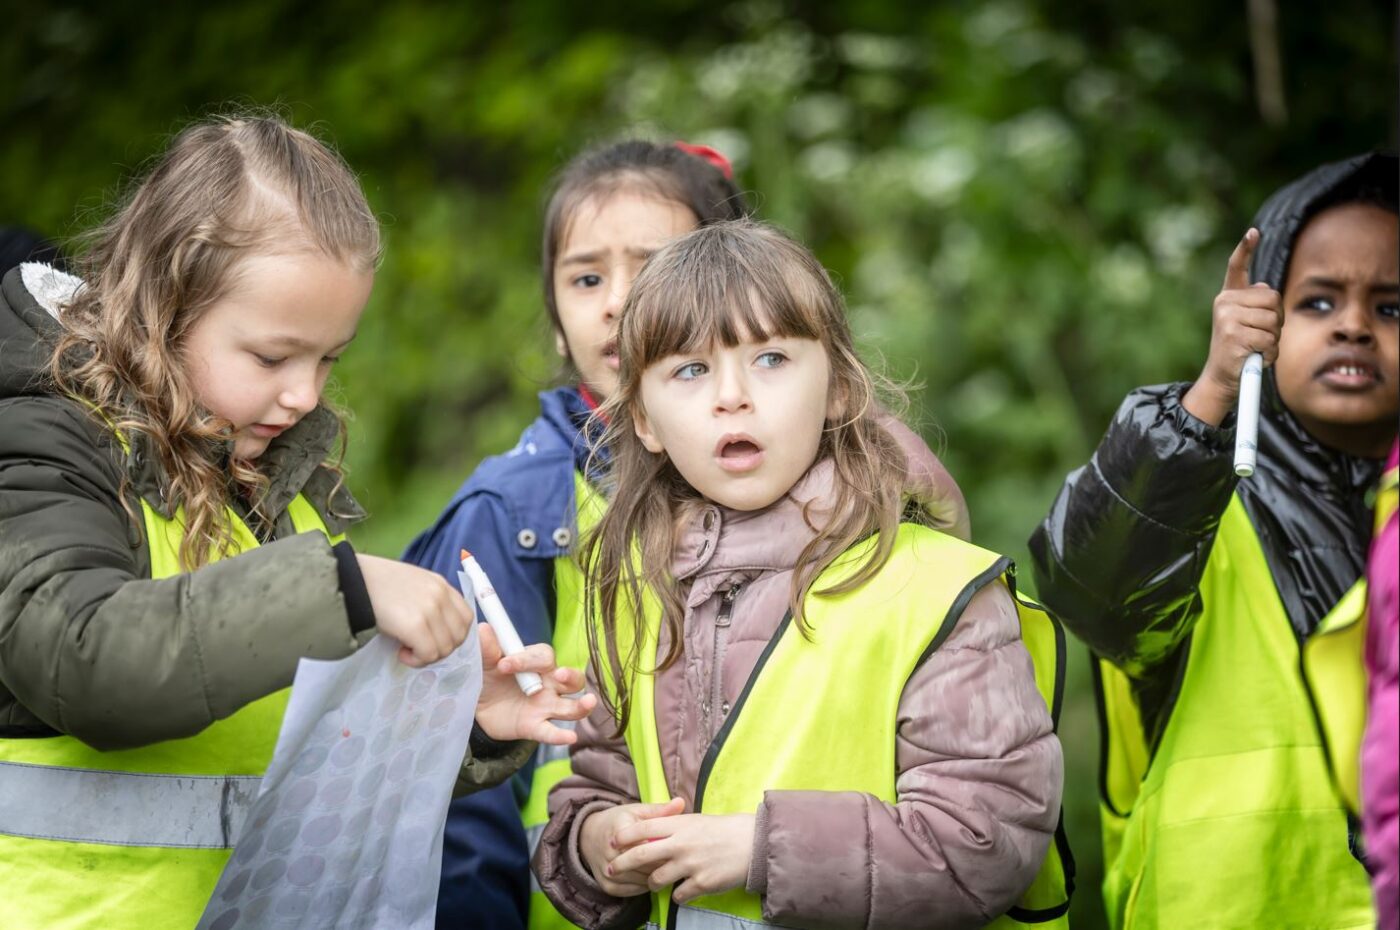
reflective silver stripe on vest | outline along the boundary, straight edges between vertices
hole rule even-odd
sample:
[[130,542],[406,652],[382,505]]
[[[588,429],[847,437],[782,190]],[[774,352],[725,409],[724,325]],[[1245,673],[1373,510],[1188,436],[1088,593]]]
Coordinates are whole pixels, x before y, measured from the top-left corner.
[[[552,762],[569,760],[569,747],[565,745],[540,744],[535,754],[534,761],[536,767],[538,768]],[[563,729],[568,729],[562,725],[566,721],[556,721],[555,725]]]
[[[744,930],[744,928],[771,928],[784,926],[761,921],[753,921],[730,914],[690,906],[682,905],[677,908],[676,922],[672,930]],[[648,930],[661,930],[660,925],[650,921],[646,926]]]
[[[547,824],[537,824],[526,829],[529,860],[533,860],[535,852],[538,847]],[[542,889],[532,867],[529,871],[531,893],[541,893]]]
[[240,827],[258,793],[261,778],[253,776],[210,776],[133,773],[0,762],[0,833],[31,838],[127,846],[196,848],[232,848]]

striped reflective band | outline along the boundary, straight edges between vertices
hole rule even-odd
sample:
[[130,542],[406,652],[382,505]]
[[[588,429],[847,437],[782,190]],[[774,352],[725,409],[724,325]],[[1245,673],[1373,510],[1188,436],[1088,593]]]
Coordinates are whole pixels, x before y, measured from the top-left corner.
[[[765,928],[782,927],[783,925],[745,919],[734,915],[706,909],[682,905],[676,909],[676,918],[673,930],[746,930],[746,928]],[[658,924],[649,922],[646,930],[661,930]]]
[[[542,767],[552,762],[569,760],[569,746],[563,745],[540,744],[535,753],[534,761],[537,768]],[[573,721],[553,721],[554,724],[562,729],[568,729],[562,725]]]
[[120,772],[0,762],[0,834],[34,838],[123,846],[201,848],[231,848],[246,815],[256,797],[261,779],[253,776],[198,776]]
[[[546,824],[537,824],[526,829],[529,859],[533,860],[535,852],[541,840]],[[534,869],[530,869],[529,872],[531,893],[540,893],[542,889],[535,874]]]

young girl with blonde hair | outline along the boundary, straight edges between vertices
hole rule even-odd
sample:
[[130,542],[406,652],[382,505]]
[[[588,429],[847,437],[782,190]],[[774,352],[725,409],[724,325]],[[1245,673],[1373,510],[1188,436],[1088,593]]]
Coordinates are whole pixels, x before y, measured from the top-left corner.
[[[401,660],[414,667],[436,662],[462,643],[475,619],[458,592],[430,571],[356,553],[341,535],[364,514],[345,489],[333,453],[345,427],[320,397],[334,361],[353,341],[380,253],[379,227],[352,172],[327,146],[275,119],[250,117],[204,121],[182,132],[91,243],[76,278],[44,265],[20,265],[0,283],[0,886],[0,927],[140,928],[195,925],[225,862],[273,749],[297,661],[346,657],[377,630],[399,640]],[[505,660],[485,627],[481,647],[488,666],[473,743],[494,759],[467,759],[458,783],[465,790],[504,779],[534,747],[483,739],[571,741],[547,719],[579,717],[592,703],[561,698],[582,685],[582,673],[555,668],[547,646]],[[542,671],[550,685],[526,702],[509,672]]]
[[710,226],[677,240],[653,256],[634,285],[619,321],[619,382],[604,410],[610,504],[586,548],[591,671],[607,704],[580,725],[571,775],[550,795],[550,820],[534,862],[542,888],[570,919],[587,928],[740,926],[913,927],[977,926],[1008,912],[1021,922],[1062,918],[1066,881],[1058,851],[1046,858],[1058,817],[1062,769],[1059,744],[1020,630],[1023,625],[1056,660],[1053,622],[1027,607],[1019,618],[1009,561],[930,527],[927,466],[893,436],[894,420],[876,404],[874,378],[856,355],[839,294],[811,253],[770,227],[743,221]]

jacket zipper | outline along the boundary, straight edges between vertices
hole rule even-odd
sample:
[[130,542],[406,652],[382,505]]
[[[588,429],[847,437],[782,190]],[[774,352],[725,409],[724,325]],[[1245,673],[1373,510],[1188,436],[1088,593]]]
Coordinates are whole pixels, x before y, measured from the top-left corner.
[[[724,648],[727,641],[726,633],[732,622],[733,605],[742,586],[736,583],[724,593],[715,619],[712,658],[711,689],[709,698],[706,703],[706,733],[712,737],[715,730],[723,721],[723,674]],[[711,719],[718,721],[715,726],[711,726]]]
[[[731,715],[721,725],[711,741],[701,762],[697,778],[694,803],[694,813],[704,812],[704,800],[710,776],[731,730],[738,719],[755,684],[792,620],[792,613],[788,611],[756,661],[754,668],[734,704]],[[672,899],[667,902],[668,916],[667,926],[676,927],[679,905]]]

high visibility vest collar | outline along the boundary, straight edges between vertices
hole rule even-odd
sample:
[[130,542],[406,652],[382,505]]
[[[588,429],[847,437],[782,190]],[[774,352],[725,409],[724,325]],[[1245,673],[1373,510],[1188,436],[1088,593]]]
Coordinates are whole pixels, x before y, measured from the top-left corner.
[[[890,560],[877,576],[853,592],[828,598],[810,592],[804,606],[810,637],[787,616],[761,653],[754,670],[701,763],[694,804],[696,812],[727,813],[756,811],[766,790],[864,791],[890,804],[896,801],[896,731],[899,702],[909,676],[950,634],[968,600],[985,585],[1011,579],[1010,561],[924,527],[901,526]],[[631,711],[625,736],[637,775],[642,802],[662,803],[672,795],[661,762],[655,715],[653,667],[661,612],[654,598],[644,598],[643,661],[631,679]],[[760,899],[739,889],[677,906],[667,890],[653,896],[651,922],[660,928],[765,926]],[[992,925],[1010,927],[1032,922],[1064,926],[1073,869],[1062,830],[1036,881],[1011,915]],[[1050,706],[1057,711],[1063,638],[1055,622],[1030,602],[1018,602],[1028,646],[1036,660],[1037,684]],[[872,538],[854,547],[813,583],[812,591],[828,588],[854,573],[876,542]],[[620,642],[631,642],[630,617],[618,616]],[[602,669],[603,686],[612,690],[611,670]],[[810,688],[813,681],[842,683],[839,687]],[[847,699],[853,690],[862,694],[859,702]]]

